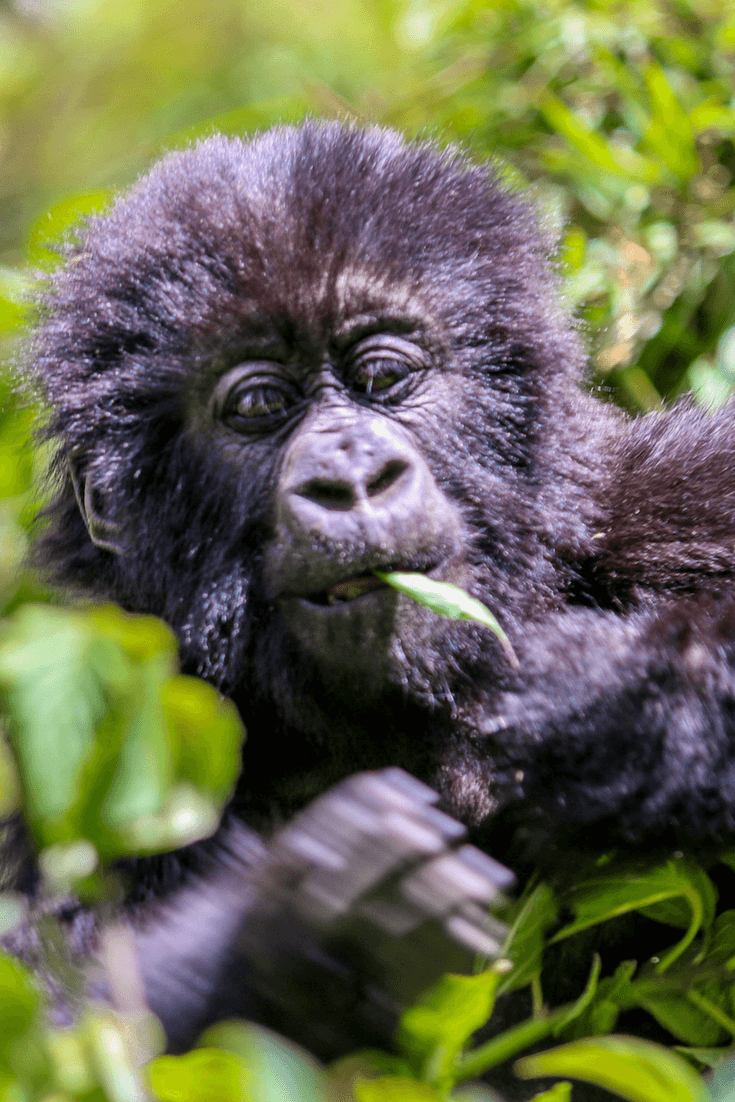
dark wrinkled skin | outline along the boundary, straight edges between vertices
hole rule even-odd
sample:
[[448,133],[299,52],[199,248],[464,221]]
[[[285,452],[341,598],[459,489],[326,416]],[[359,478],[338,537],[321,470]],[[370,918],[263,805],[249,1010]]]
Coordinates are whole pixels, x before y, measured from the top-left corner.
[[[328,786],[355,771],[397,764],[440,791],[444,808],[467,824],[487,851],[525,874],[536,864],[555,877],[612,847],[639,852],[709,849],[735,835],[733,600],[735,428],[730,408],[708,416],[686,405],[633,420],[582,390],[585,357],[559,298],[547,240],[526,202],[458,154],[406,143],[389,131],[312,124],[269,132],[249,143],[217,138],[163,160],[104,217],[92,219],[70,261],[47,291],[29,360],[49,410],[57,486],[36,557],[57,585],[164,617],[180,637],[182,665],[232,696],[248,728],[241,779],[219,837],[176,858],[136,862],[131,899],[160,898],[140,938],[144,974],[172,976],[151,996],[173,1036],[183,1040],[204,1021],[242,1009],[230,988],[232,941],[255,892],[227,880],[242,824],[267,833]],[[374,570],[415,570],[468,589],[498,616],[520,660],[513,671],[494,635],[478,625],[446,621],[372,581]],[[584,986],[567,964],[557,990]],[[199,923],[197,907],[220,917]],[[206,976],[206,997],[190,977]]]

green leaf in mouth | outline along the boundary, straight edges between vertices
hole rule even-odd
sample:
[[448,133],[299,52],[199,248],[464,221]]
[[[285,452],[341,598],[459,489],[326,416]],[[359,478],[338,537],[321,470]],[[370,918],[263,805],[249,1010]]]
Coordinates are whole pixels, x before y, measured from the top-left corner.
[[481,602],[453,584],[433,580],[420,573],[392,572],[388,573],[376,572],[377,577],[390,586],[441,616],[452,619],[473,621],[488,627],[497,636],[512,668],[518,668],[519,662],[509,639],[493,613]]

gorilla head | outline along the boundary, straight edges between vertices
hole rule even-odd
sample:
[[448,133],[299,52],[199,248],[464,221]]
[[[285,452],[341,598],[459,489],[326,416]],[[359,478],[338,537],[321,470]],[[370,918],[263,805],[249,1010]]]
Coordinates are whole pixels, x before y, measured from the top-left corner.
[[598,462],[583,440],[601,409],[576,390],[582,354],[568,320],[558,307],[547,240],[524,201],[457,152],[410,144],[384,130],[313,123],[269,132],[248,143],[218,137],[164,159],[104,216],[90,220],[65,269],[50,282],[32,355],[51,413],[59,485],[39,553],[59,583],[165,617],[181,638],[183,666],[218,685],[240,705],[253,742],[274,732],[304,769],[303,748],[345,743],[348,767],[384,760],[375,721],[398,731],[406,708],[457,716],[467,696],[497,685],[505,665],[496,639],[476,626],[448,624],[379,583],[375,570],[414,570],[461,585],[485,601],[509,631],[560,602],[569,562],[581,555],[591,522],[587,488]]

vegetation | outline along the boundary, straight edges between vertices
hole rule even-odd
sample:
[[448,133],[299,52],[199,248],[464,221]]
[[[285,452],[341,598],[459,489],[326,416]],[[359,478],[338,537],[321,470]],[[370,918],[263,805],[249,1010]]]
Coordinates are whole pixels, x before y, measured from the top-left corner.
[[[22,566],[44,458],[28,443],[34,412],[11,388],[14,343],[25,316],[29,271],[54,265],[53,242],[80,216],[97,209],[161,152],[216,130],[237,134],[309,113],[372,120],[443,141],[459,140],[482,157],[497,157],[514,183],[530,185],[560,239],[559,262],[590,347],[595,385],[631,409],[650,409],[688,390],[709,406],[725,401],[735,377],[735,12],[728,0],[344,0],[269,0],[267,6],[222,0],[18,0],[0,7],[0,328],[6,365],[0,392],[0,686],[8,743],[0,742],[0,814],[7,817],[23,805],[41,854],[44,891],[107,899],[116,891],[102,863],[121,854],[167,849],[210,832],[238,770],[239,723],[211,689],[176,673],[174,641],[162,624],[107,608],[59,608]],[[707,1088],[694,1070],[717,1063],[735,1042],[735,911],[717,915],[715,887],[707,871],[674,854],[657,868],[619,868],[613,859],[562,899],[540,882],[505,915],[512,928],[504,963],[470,978],[448,978],[405,1016],[396,1056],[371,1053],[346,1060],[327,1077],[307,1056],[250,1026],[217,1027],[187,1057],[161,1057],[159,1032],[137,993],[124,932],[111,930],[102,951],[108,981],[122,996],[125,1015],[87,1006],[73,1030],[46,1025],[38,990],[21,964],[0,956],[0,1096],[10,1102],[161,1099],[165,1102],[322,1100],[330,1093],[364,1102],[412,1102],[489,1096],[461,1085],[542,1040],[547,1052],[521,1060],[519,1074],[596,1080],[635,1102],[735,1099],[735,1074],[725,1063]],[[661,953],[652,961],[629,962],[601,980],[600,960],[590,959],[589,981],[574,1004],[547,1012],[539,975],[544,946],[633,909],[661,922]],[[476,1048],[470,1038],[490,1015],[496,994],[526,985],[532,990],[534,1013],[527,1023]],[[622,1010],[642,1009],[672,1033],[680,1053],[611,1035]],[[74,992],[81,977],[47,924],[43,950]],[[0,929],[8,930],[24,918],[21,898],[0,892]],[[542,1098],[562,1102],[571,1088],[563,1082]]]

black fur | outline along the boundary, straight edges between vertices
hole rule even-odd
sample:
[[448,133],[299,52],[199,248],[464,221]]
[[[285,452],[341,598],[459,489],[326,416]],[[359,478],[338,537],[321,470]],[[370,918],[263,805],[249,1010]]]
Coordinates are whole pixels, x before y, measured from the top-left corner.
[[[410,143],[385,130],[311,123],[269,132],[249,143],[219,138],[166,158],[103,217],[93,219],[46,296],[32,352],[33,368],[49,407],[58,488],[36,556],[60,587],[115,599],[128,609],[160,614],[179,634],[183,667],[220,687],[236,701],[248,726],[243,775],[229,817],[266,832],[332,783],[356,770],[398,764],[438,789],[447,810],[469,824],[488,851],[526,871],[535,861],[561,875],[568,856],[624,848],[709,847],[735,835],[733,600],[735,419],[730,408],[709,417],[685,405],[634,421],[583,391],[584,353],[560,300],[548,240],[527,202],[459,153]],[[428,569],[479,596],[500,619],[520,658],[513,671],[493,635],[475,625],[445,621],[384,590],[359,600],[384,603],[382,614],[305,635],[284,610],[283,593],[326,591],[342,578],[392,566]],[[267,433],[242,434],[211,414],[210,396],[219,378],[244,360],[276,359],[298,393],[289,417]],[[422,506],[408,491],[375,522],[350,528],[352,482],[337,477],[338,452],[326,451],[328,493],[350,499],[336,504],[324,496],[320,447],[342,417],[350,447],[385,439],[387,479],[420,478]],[[339,333],[359,315],[366,333],[409,339],[417,364],[406,390],[356,388]],[[71,467],[111,536],[112,551],[91,541],[73,490]],[[309,542],[303,499],[324,517]],[[204,1019],[231,1007],[216,985]],[[136,889],[144,894],[154,863],[139,862]],[[312,482],[287,481],[313,463]]]

